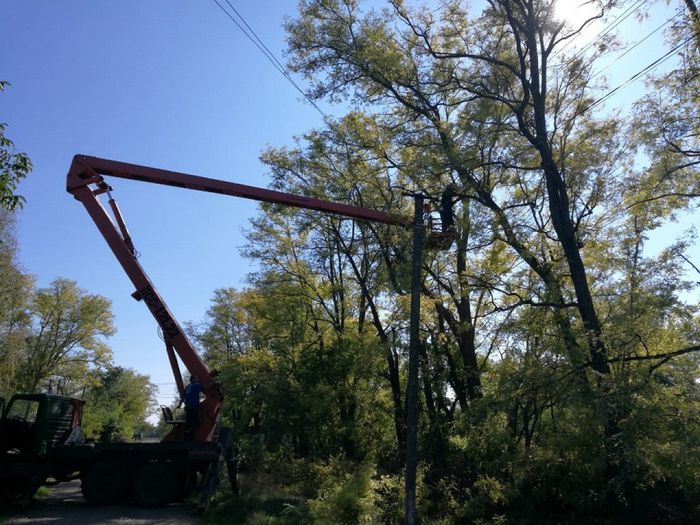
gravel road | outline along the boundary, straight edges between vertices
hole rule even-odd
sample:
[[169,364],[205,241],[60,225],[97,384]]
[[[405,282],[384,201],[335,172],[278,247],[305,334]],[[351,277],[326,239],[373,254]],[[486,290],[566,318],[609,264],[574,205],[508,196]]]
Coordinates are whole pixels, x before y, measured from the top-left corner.
[[202,521],[195,513],[192,508],[181,504],[175,504],[156,509],[147,509],[127,506],[95,507],[88,506],[82,498],[79,481],[56,485],[51,491],[49,496],[33,501],[25,510],[11,515],[0,521],[3,525],[122,525],[130,524],[143,525],[201,525]]

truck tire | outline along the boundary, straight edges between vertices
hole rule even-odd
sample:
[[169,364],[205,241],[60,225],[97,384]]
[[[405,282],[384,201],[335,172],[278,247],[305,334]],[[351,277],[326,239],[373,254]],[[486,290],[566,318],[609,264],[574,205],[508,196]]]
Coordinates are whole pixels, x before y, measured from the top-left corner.
[[228,478],[230,483],[232,494],[236,496],[240,495],[240,491],[238,475],[238,457],[234,457],[226,462]]
[[136,470],[132,483],[132,495],[136,504],[145,507],[158,507],[163,506],[173,501],[177,494],[177,474],[173,468],[168,463],[162,462],[150,462],[144,464]]
[[178,480],[179,485],[179,489],[177,492],[177,501],[181,501],[192,495],[197,487],[198,483],[198,477],[196,469],[191,466],[182,477],[182,479]]
[[107,459],[102,459],[87,467],[81,474],[81,488],[83,496],[88,504],[97,506],[114,504],[124,499],[127,491],[127,486],[125,474],[115,460]]
[[32,476],[27,477],[10,477],[0,480],[0,508],[6,507],[18,510],[23,510],[29,503],[43,481],[34,479]]

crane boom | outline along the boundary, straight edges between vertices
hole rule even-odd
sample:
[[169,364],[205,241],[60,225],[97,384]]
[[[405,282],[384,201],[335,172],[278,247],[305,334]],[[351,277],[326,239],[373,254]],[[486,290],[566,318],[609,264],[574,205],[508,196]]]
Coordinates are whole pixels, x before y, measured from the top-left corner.
[[95,176],[103,175],[221,194],[266,202],[281,204],[300,208],[320,211],[347,217],[392,225],[407,226],[412,225],[412,219],[393,215],[377,210],[293,194],[193,175],[82,155],[75,155],[68,176],[68,191],[75,187],[84,185],[85,181]]
[[[163,332],[168,355],[178,387],[182,395],[183,387],[178,365],[174,353],[178,355],[189,372],[199,378],[203,386],[205,399],[202,403],[202,416],[199,426],[194,433],[194,440],[210,441],[217,423],[223,394],[215,378],[201,358],[138,261],[130,235],[116,202],[111,195],[111,188],[104,180],[104,176],[108,176],[227,195],[324,212],[352,218],[393,225],[410,226],[411,220],[376,210],[313,198],[198,176],[83,155],[75,155],[67,176],[67,191],[83,204],[137,291],[132,294],[135,299],[144,301]],[[107,194],[114,221],[98,198],[103,193]]]

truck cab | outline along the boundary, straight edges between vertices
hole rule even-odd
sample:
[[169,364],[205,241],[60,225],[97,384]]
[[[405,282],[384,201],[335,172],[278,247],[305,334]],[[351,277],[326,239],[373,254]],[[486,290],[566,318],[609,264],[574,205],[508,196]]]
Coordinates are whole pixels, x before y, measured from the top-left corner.
[[84,402],[78,399],[65,396],[49,394],[15,394],[4,408],[0,422],[0,453],[4,458],[8,456],[38,457],[46,455],[54,446],[65,443],[73,432],[81,423]]

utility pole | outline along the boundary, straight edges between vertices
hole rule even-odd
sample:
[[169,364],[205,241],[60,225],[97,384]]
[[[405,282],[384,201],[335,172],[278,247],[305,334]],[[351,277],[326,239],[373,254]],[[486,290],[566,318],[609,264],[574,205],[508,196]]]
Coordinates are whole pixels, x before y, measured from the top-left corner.
[[[209,371],[182,332],[136,259],[129,241],[130,237],[116,203],[111,199],[110,206],[117,223],[116,225],[97,198],[101,193],[109,193],[111,189],[102,176],[109,176],[226,195],[314,210],[367,221],[406,227],[411,223],[405,217],[395,216],[376,210],[203,177],[83,155],[75,155],[67,179],[67,190],[82,202],[137,290],[133,297],[140,301],[150,297],[149,309],[165,333],[172,332],[167,340],[166,351],[176,351],[190,372],[200,372],[199,376],[211,376]],[[414,204],[411,299],[408,380],[406,395],[406,412],[407,416],[405,480],[405,513],[407,525],[416,525],[416,481],[417,461],[419,337],[422,254],[425,235],[424,210],[425,194],[411,192]],[[212,396],[212,414],[218,410],[219,396]],[[170,359],[176,381],[181,377],[179,369]]]
[[409,360],[408,367],[408,381],[406,395],[406,411],[407,417],[406,440],[405,489],[405,525],[416,525],[416,484],[417,460],[418,406],[419,335],[420,307],[422,277],[421,273],[422,261],[422,249],[424,241],[424,196],[419,194],[414,194],[415,208],[414,212],[413,233],[411,289]]

